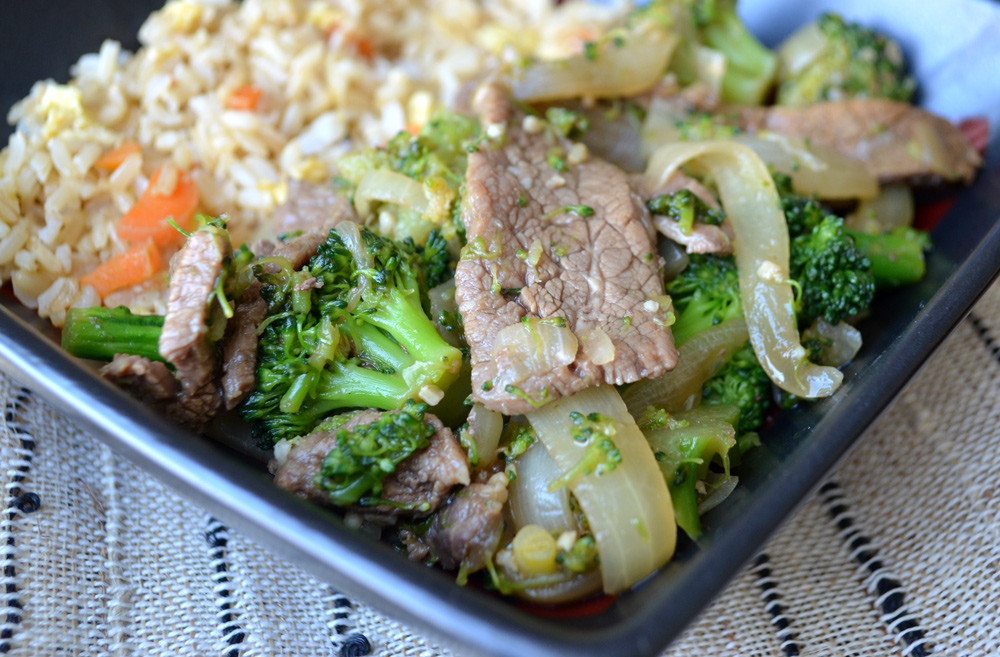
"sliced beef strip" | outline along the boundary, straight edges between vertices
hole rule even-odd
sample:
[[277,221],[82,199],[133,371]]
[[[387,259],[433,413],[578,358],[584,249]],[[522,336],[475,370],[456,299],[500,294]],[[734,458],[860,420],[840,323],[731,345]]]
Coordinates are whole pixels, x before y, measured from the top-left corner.
[[445,569],[454,569],[462,566],[466,573],[474,572],[484,567],[497,548],[504,527],[503,508],[508,499],[507,485],[509,480],[506,474],[501,472],[493,475],[486,483],[473,483],[458,491],[445,509],[436,516],[423,540],[430,545],[432,551]]
[[[442,505],[455,486],[469,484],[470,477],[466,454],[450,430],[435,416],[427,414],[425,420],[435,431],[428,447],[414,454],[398,465],[396,471],[384,479],[381,497],[405,508],[386,505],[370,507],[353,507],[369,521],[382,524],[392,523],[400,515],[413,518],[426,517]],[[321,470],[323,459],[336,445],[336,436],[340,429],[348,430],[374,422],[383,415],[378,411],[366,410],[358,413],[336,431],[318,431],[299,439],[284,458],[275,463],[275,484],[311,501],[329,505],[329,499],[325,491],[317,487],[314,478]]]
[[[805,138],[833,148],[842,154],[862,160],[873,175],[882,183],[902,181],[912,185],[927,185],[945,182],[970,183],[981,162],[981,157],[958,128],[946,120],[907,104],[883,99],[857,99],[844,101],[821,103],[806,107],[758,107],[733,109],[741,129],[751,132],[765,130],[784,135]],[[929,153],[936,153],[941,161],[928,157]]]
[[359,222],[356,213],[348,198],[338,193],[329,185],[318,185],[293,179],[289,184],[288,199],[276,208],[273,215],[273,224],[277,235],[299,231],[328,234],[329,230],[342,221]]
[[261,296],[259,282],[254,281],[235,304],[232,318],[228,321],[222,343],[222,373],[220,381],[223,402],[227,411],[235,408],[251,393],[256,383],[257,350],[259,339],[257,328],[267,315],[267,304]]
[[177,380],[164,363],[150,360],[144,357],[126,354],[116,354],[112,361],[103,366],[100,371],[101,376],[115,383],[128,388],[142,400],[161,407],[175,401],[179,388]]
[[[568,144],[555,142],[549,131],[528,135],[515,119],[507,127],[503,146],[485,146],[469,156],[463,212],[468,241],[492,252],[480,255],[467,250],[456,269],[456,295],[471,351],[474,400],[508,415],[527,413],[539,399],[556,399],[601,382],[620,384],[661,375],[676,365],[676,352],[669,329],[662,325],[664,289],[647,209],[622,170],[596,158],[589,158],[559,174],[546,160],[551,147],[569,148]],[[598,364],[586,353],[582,339],[576,357],[566,365],[516,381],[515,393],[507,392],[510,356],[495,350],[495,338],[501,330],[524,319],[561,317],[578,338],[582,331],[603,331],[615,348],[612,360]],[[480,92],[478,99],[489,124],[511,114],[497,100],[495,92]],[[576,204],[593,208],[592,216],[582,217],[559,210]],[[541,258],[534,267],[516,254],[528,252],[541,246]]]
[[160,355],[175,367],[176,376],[181,386],[179,404],[190,413],[190,424],[205,424],[217,410],[221,401],[214,378],[216,367],[214,351],[207,339],[209,303],[226,259],[230,254],[230,246],[225,236],[209,231],[197,231],[190,236],[185,245],[174,258],[167,308],[159,344]]

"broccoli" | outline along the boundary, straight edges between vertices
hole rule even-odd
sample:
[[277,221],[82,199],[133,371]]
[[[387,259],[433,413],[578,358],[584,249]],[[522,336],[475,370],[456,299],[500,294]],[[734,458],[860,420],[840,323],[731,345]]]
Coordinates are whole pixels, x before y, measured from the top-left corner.
[[647,207],[651,213],[666,216],[677,221],[682,232],[688,235],[692,232],[694,223],[698,222],[713,225],[721,225],[725,219],[725,213],[720,210],[713,209],[689,190],[684,189],[670,194],[658,195],[647,202]]
[[436,403],[461,371],[462,353],[442,339],[420,303],[426,292],[419,252],[410,240],[395,241],[355,227],[349,234],[332,231],[308,265],[299,272],[289,270],[286,263],[264,259],[257,267],[269,313],[262,324],[258,349],[257,386],[241,408],[242,416],[253,423],[255,435],[266,444],[308,433],[330,412],[345,408],[399,409],[409,398]]
[[800,295],[798,301],[798,315],[800,322],[808,323],[821,315],[828,323],[835,324],[848,317],[861,313],[869,308],[875,292],[875,284],[870,262],[864,254],[855,247],[854,239],[844,231],[843,219],[831,215],[826,217],[812,231],[793,238],[790,245],[790,276],[797,284]]
[[779,56],[781,61],[777,102],[783,105],[805,105],[817,102],[853,98],[885,98],[905,102],[909,101],[915,90],[915,80],[906,74],[906,67],[899,45],[883,35],[852,22],[848,22],[835,13],[825,13],[814,23],[796,33],[780,48]]
[[453,276],[454,272],[451,266],[452,258],[447,242],[438,230],[434,229],[430,232],[426,244],[419,249],[422,261],[423,270],[426,277],[427,288],[433,288],[450,280]]
[[737,444],[734,427],[738,419],[739,410],[736,406],[721,405],[704,405],[690,411],[671,414],[672,421],[657,429],[645,431],[645,435],[653,450],[656,459],[670,491],[677,524],[693,539],[697,539],[702,532],[698,509],[698,482],[705,482],[712,461],[718,459],[721,463],[726,479],[729,474],[729,452]]
[[777,57],[751,34],[736,13],[736,0],[699,0],[694,3],[696,25],[704,45],[723,54],[726,60],[726,70],[722,80],[722,102],[726,104],[753,105],[762,104],[771,88],[777,68]]
[[643,21],[654,21],[680,36],[680,42],[669,66],[683,86],[700,80],[702,72],[699,62],[699,50],[708,49],[722,55],[726,64],[721,83],[721,99],[724,104],[759,105],[765,100],[772,86],[777,68],[777,57],[751,34],[736,13],[736,0],[654,0],[633,13],[629,20],[631,26]]
[[789,236],[793,238],[812,231],[830,213],[814,198],[798,194],[793,190],[791,177],[774,171],[772,175],[781,201],[781,206],[785,216],[788,228]]
[[869,309],[875,289],[871,263],[855,244],[855,235],[844,227],[844,220],[831,214],[813,198],[797,194],[792,189],[790,177],[776,172],[773,176],[787,224],[790,240],[790,276],[795,282],[799,293],[797,313],[800,322],[809,323],[819,315],[832,324]]
[[[68,311],[61,337],[63,349],[74,356],[96,360],[111,361],[116,354],[127,354],[144,357],[150,360],[161,361],[158,344],[164,320],[162,315],[134,315],[124,305],[116,308],[95,307],[87,308],[73,308]],[[208,322],[209,326],[208,340],[216,343],[223,335],[227,320],[233,316],[232,301],[242,296],[252,279],[252,272],[249,266],[254,256],[244,244],[224,260],[222,269],[217,278],[215,291],[210,302]],[[200,214],[196,217],[202,231],[220,233],[229,241],[225,217],[216,218]]]
[[621,454],[612,438],[616,432],[616,422],[597,413],[585,415],[575,411],[570,413],[570,418],[574,426],[572,430],[573,439],[579,444],[587,446],[587,450],[577,463],[548,485],[551,492],[569,484],[580,477],[592,474],[597,477],[614,470],[621,461]]
[[468,153],[476,148],[481,136],[479,123],[475,119],[443,111],[431,118],[415,137],[406,131],[400,132],[382,148],[370,149],[344,157],[337,164],[347,185],[356,187],[368,172],[377,169],[390,170],[407,176],[423,184],[429,201],[429,210],[422,215],[405,208],[393,208],[395,223],[392,237],[412,237],[420,246],[427,243],[431,230],[436,228],[446,241],[464,236],[464,226],[461,220],[461,199]]
[[397,466],[415,452],[428,446],[429,440],[435,433],[434,428],[424,420],[428,405],[409,400],[398,412],[386,413],[370,424],[339,430],[336,435],[336,445],[323,459],[320,472],[315,476],[315,485],[327,493],[332,504],[342,506],[360,503],[367,506],[383,503],[379,496],[382,491],[382,480],[394,471]]
[[680,141],[728,140],[739,134],[739,127],[726,123],[725,118],[719,115],[702,112],[694,112],[683,118],[675,120],[674,125],[679,133]]
[[845,233],[853,238],[859,251],[867,257],[871,264],[871,269],[877,289],[891,288],[915,283],[922,279],[926,268],[924,254],[930,247],[929,235],[925,232],[910,228],[896,228],[885,234],[871,234],[853,230],[845,229]]
[[739,416],[735,427],[738,435],[755,431],[763,425],[767,413],[771,405],[771,381],[759,362],[749,341],[743,348],[735,353],[716,375],[706,381],[702,388],[702,403],[710,405],[726,404],[739,408]]
[[151,360],[163,361],[158,349],[158,343],[164,320],[162,315],[133,315],[125,305],[114,308],[97,307],[87,308],[72,308],[68,311],[62,333],[62,348],[76,357],[107,361],[112,360],[116,354],[128,354],[145,357]]
[[674,308],[678,316],[672,328],[675,343],[679,346],[691,338],[713,326],[728,320],[742,317],[743,313],[737,269],[733,258],[694,254],[690,256],[689,264],[680,274],[666,285],[666,291],[671,297]]

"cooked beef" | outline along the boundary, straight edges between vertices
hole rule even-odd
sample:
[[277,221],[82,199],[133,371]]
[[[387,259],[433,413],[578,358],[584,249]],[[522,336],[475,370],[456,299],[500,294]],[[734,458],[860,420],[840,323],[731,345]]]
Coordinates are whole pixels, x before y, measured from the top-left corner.
[[255,280],[235,304],[232,317],[228,321],[222,343],[222,373],[220,381],[223,401],[227,410],[231,410],[241,403],[252,391],[256,383],[257,348],[259,339],[257,329],[266,316],[267,304],[261,296],[259,283]]
[[329,230],[342,221],[358,221],[354,208],[346,196],[336,193],[330,185],[318,185],[302,181],[293,180],[289,184],[288,199],[276,208],[273,215],[274,229],[278,235],[300,231],[304,233],[312,232],[328,234]]
[[298,270],[305,266],[316,253],[319,247],[327,238],[329,234],[329,229],[325,232],[307,232],[293,238],[277,243],[272,253],[272,257],[283,257],[289,260],[293,269]]
[[[568,395],[600,382],[621,384],[660,375],[676,364],[676,352],[669,329],[663,325],[663,288],[649,214],[624,172],[598,158],[587,158],[558,173],[547,160],[553,148],[562,148],[564,155],[572,147],[546,131],[529,134],[515,120],[506,129],[504,146],[484,146],[469,156],[463,212],[469,246],[456,268],[456,298],[464,323],[472,359],[473,399],[508,416],[528,412],[538,401]],[[519,324],[523,318],[564,318],[567,327],[580,339],[578,352],[555,367],[525,375],[517,354],[494,342],[502,329]],[[488,124],[508,115],[494,90],[479,92],[477,99]],[[598,342],[610,340],[614,352],[595,359],[583,335],[599,335]],[[586,206],[582,211],[566,210],[569,206]]]
[[484,567],[497,548],[504,527],[503,508],[508,498],[507,485],[509,480],[506,474],[501,472],[493,475],[486,483],[473,483],[458,491],[445,509],[436,516],[424,538],[445,569],[454,569],[461,566],[466,573],[474,572]]
[[[397,466],[396,471],[383,480],[382,498],[391,501],[393,505],[353,507],[370,521],[383,524],[391,523],[400,515],[412,518],[426,517],[441,506],[456,485],[467,485],[470,477],[466,455],[450,430],[435,416],[428,414],[424,418],[435,430],[428,447],[412,455]],[[339,430],[370,424],[382,416],[382,412],[369,410],[358,413],[336,431],[317,431],[298,440],[284,458],[275,463],[275,484],[317,503],[329,504],[327,493],[316,486],[315,477],[321,470],[323,459],[336,445],[336,437]]]
[[177,381],[164,363],[129,354],[116,354],[113,360],[101,368],[100,373],[104,378],[130,389],[137,397],[151,404],[162,408],[166,405],[175,401],[179,388]]
[[843,154],[864,161],[871,173],[883,183],[900,181],[923,185],[944,182],[970,183],[982,159],[961,131],[948,121],[908,104],[882,99],[857,99],[845,101],[822,103],[806,107],[765,107],[741,108],[736,111],[741,129],[751,132],[765,130],[784,135],[805,138],[833,148]]
[[[687,253],[730,255],[733,251],[731,237],[720,227],[696,222],[690,235],[681,231],[676,221],[663,216],[653,215],[653,223],[658,231],[673,241],[685,247]],[[718,209],[720,205],[710,192],[698,181],[679,172],[675,172],[665,184],[656,189],[651,189],[648,178],[643,175],[632,175],[629,179],[645,200],[664,194],[670,194],[686,189],[702,200],[711,208]]]
[[211,419],[221,402],[214,378],[216,363],[213,350],[207,339],[209,305],[225,260],[231,254],[228,240],[221,235],[207,231],[197,231],[190,236],[185,245],[174,258],[167,309],[159,342],[160,355],[175,367],[176,376],[181,386],[179,404],[190,413],[188,424],[199,426]]

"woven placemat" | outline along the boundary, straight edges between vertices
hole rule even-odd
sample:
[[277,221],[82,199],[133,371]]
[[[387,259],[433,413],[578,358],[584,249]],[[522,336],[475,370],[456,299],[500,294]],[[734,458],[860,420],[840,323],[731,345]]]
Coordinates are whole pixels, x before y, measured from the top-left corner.
[[[994,286],[821,488],[671,648],[666,655],[809,655],[821,657],[937,654],[974,657],[1000,654],[1000,305],[1000,286]],[[17,655],[288,656],[352,655],[433,656],[449,654],[407,627],[345,596],[225,526],[104,446],[6,375],[0,375],[0,398],[4,405],[0,447],[6,490],[0,532],[3,572],[0,651]]]

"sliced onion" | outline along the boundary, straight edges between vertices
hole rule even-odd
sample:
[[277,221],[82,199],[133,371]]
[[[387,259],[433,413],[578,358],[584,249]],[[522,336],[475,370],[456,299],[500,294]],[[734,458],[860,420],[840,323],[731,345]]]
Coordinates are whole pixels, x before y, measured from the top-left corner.
[[862,337],[860,331],[846,322],[841,322],[833,326],[820,317],[812,326],[803,332],[803,337],[817,336],[823,340],[824,347],[820,362],[824,365],[840,367],[848,363],[854,359],[862,346]]
[[715,374],[733,354],[744,346],[749,338],[746,322],[742,319],[734,319],[713,327],[694,336],[679,347],[678,365],[671,371],[658,378],[639,381],[626,389],[621,396],[633,417],[639,418],[650,405],[673,412],[689,410],[700,402],[700,393],[705,381]]
[[818,58],[828,46],[828,40],[815,21],[800,29],[790,36],[778,48],[779,66],[779,78],[781,79],[798,74]]
[[380,169],[375,169],[365,173],[358,185],[354,195],[354,204],[359,216],[364,219],[372,215],[372,201],[390,203],[401,206],[422,214],[426,213],[429,208],[429,202],[423,185],[408,176],[392,171]]
[[444,312],[457,316],[458,312],[457,303],[455,299],[455,283],[453,278],[446,282],[432,288],[428,292],[430,308],[430,317],[441,337],[452,346],[461,347],[462,342],[457,332],[446,329],[438,320]]
[[496,462],[498,454],[498,447],[503,429],[503,415],[487,408],[479,403],[474,403],[467,419],[468,427],[464,430],[467,436],[473,440],[475,444],[478,461],[474,469],[481,470],[488,468]]
[[735,476],[728,476],[703,500],[699,503],[697,508],[699,515],[706,513],[720,504],[731,494],[738,484],[739,478]]
[[873,234],[877,234],[887,232],[895,228],[912,226],[914,220],[915,210],[912,192],[909,186],[901,183],[884,185],[876,198],[863,201],[859,204],[855,212],[848,216],[845,223],[850,228]]
[[545,320],[535,319],[505,327],[499,331],[494,342],[493,355],[496,360],[503,363],[500,372],[493,385],[501,390],[510,385],[517,385],[534,376],[544,374],[568,365],[576,359],[579,341],[572,331],[564,326],[558,326]]
[[613,361],[616,353],[614,344],[606,332],[601,327],[583,327],[577,329],[576,334],[579,340],[583,354],[595,365],[603,365]]
[[759,361],[773,382],[786,391],[805,398],[817,398],[831,395],[840,385],[844,376],[835,368],[815,365],[809,362],[800,342],[794,310],[792,289],[788,282],[789,251],[787,227],[773,181],[767,167],[749,147],[731,142],[673,143],[658,149],[652,158],[646,174],[652,184],[662,185],[684,164],[703,166],[717,183],[722,203],[735,234],[734,251],[739,277],[741,296],[751,342]]
[[516,477],[508,486],[509,502],[516,530],[527,525],[539,525],[554,534],[578,529],[570,506],[569,491],[565,486],[553,491],[549,491],[549,484],[560,476],[561,472],[545,447],[539,443],[534,443],[516,460]]
[[804,139],[767,132],[760,132],[753,135],[735,135],[732,140],[750,147],[766,164],[791,177],[794,190],[800,194],[815,195],[822,199],[835,200],[870,199],[875,198],[879,191],[878,183],[861,161],[842,154],[829,147],[815,143],[807,144]]
[[605,42],[592,59],[582,54],[556,61],[535,61],[510,73],[509,85],[516,99],[529,102],[548,101],[570,98],[587,97],[604,98],[633,96],[651,89],[662,77],[677,43],[676,36],[646,23],[624,37],[620,47],[611,41]]
[[600,386],[586,389],[572,396],[556,400],[527,415],[529,422],[563,474],[580,461],[588,448],[573,439],[571,413],[597,413],[615,422],[616,430],[613,440],[621,455],[621,461],[615,469],[600,476],[594,474],[579,476],[569,485],[587,519],[598,549],[604,592],[615,593],[624,590],[664,565],[673,554],[676,540],[676,527],[670,495],[650,447],[613,386]]
[[561,582],[545,586],[521,589],[516,592],[518,596],[531,601],[542,604],[560,604],[580,599],[601,590],[601,571],[597,569],[581,574]]

